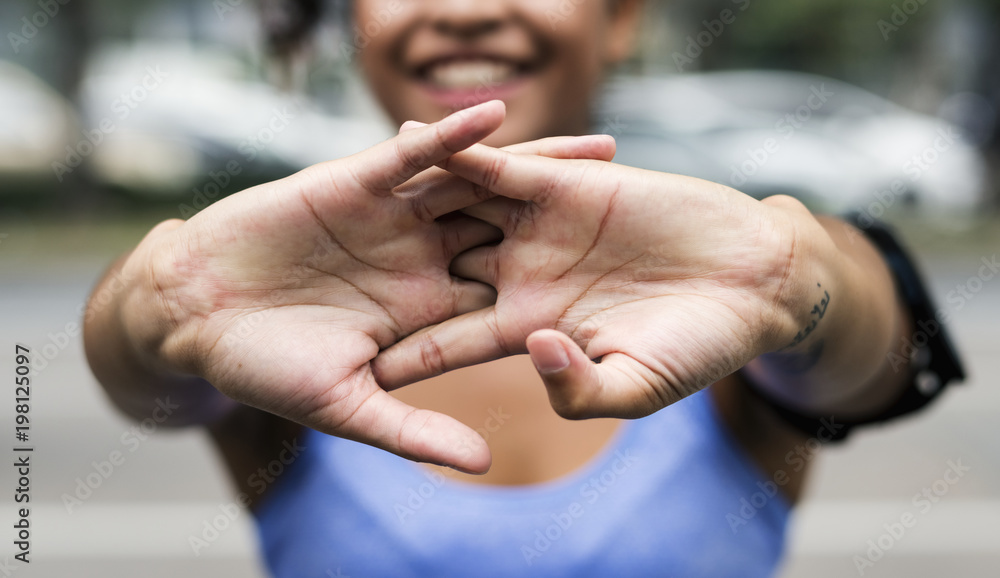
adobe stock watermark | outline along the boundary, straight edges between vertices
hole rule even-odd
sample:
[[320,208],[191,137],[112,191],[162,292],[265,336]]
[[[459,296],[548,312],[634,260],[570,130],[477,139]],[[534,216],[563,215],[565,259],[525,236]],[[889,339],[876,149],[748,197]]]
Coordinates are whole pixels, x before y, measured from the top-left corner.
[[552,31],[557,30],[558,25],[568,20],[575,12],[579,6],[587,2],[589,0],[560,0],[559,4],[554,8],[546,9],[545,16]]
[[601,295],[597,302],[588,302],[586,309],[593,312],[578,321],[567,315],[564,321],[568,326],[556,328],[566,333],[572,339],[582,344],[588,343],[607,324],[616,317],[622,314],[622,310],[627,308],[632,302],[620,294],[610,295],[605,293]]
[[0,565],[0,576],[6,577],[10,576],[17,570],[18,566],[13,566],[10,556],[5,556],[3,561]]
[[[960,311],[983,290],[986,284],[1000,274],[1000,263],[995,253],[989,257],[983,256],[980,260],[981,264],[975,274],[970,276],[963,282],[958,284],[946,294],[945,299],[948,306],[939,308],[931,320],[919,320],[913,334],[901,337],[901,354],[894,351],[887,352],[886,358],[894,371],[909,367],[912,359],[917,358],[920,350],[928,345],[932,339],[941,331],[941,327],[949,322],[953,313]],[[941,384],[928,383],[927,388],[932,390]]]
[[83,330],[83,326],[74,320],[65,323],[63,327],[53,332],[47,332],[47,341],[36,350],[37,354],[32,357],[31,366],[36,375],[41,373],[66,349],[81,337]]
[[240,306],[240,313],[236,321],[226,328],[218,340],[219,344],[235,349],[245,348],[246,344],[256,333],[275,313],[278,308],[282,306],[282,301],[278,298],[279,292],[266,291],[261,299],[257,303]]
[[[993,280],[1000,272],[1000,263],[997,258],[997,254],[993,253],[990,257],[982,256],[980,262],[982,263],[974,275],[969,276],[963,283],[956,284],[954,288],[947,293],[945,297],[946,303],[950,305],[953,311],[959,311],[978,294],[982,291],[986,283]],[[947,312],[940,312],[937,317],[943,323],[947,322]]]
[[551,523],[535,530],[532,540],[521,545],[520,552],[525,561],[526,565],[530,566],[571,530],[586,513],[588,508],[593,506],[615,486],[626,472],[638,461],[629,449],[615,451],[612,463],[582,484],[579,490],[579,500],[573,501],[562,510],[550,514]]
[[893,3],[891,13],[888,19],[881,18],[877,20],[876,24],[883,38],[886,42],[890,39],[891,35],[899,31],[901,27],[908,23],[911,17],[915,15],[923,6],[927,4],[928,0],[904,0],[900,3]]
[[341,56],[346,62],[351,63],[370,43],[376,37],[389,25],[396,16],[403,12],[404,6],[400,0],[393,0],[380,9],[372,9],[369,20],[365,25],[363,30],[356,24],[352,24],[352,33],[351,42],[341,41],[339,49]]
[[225,20],[226,15],[235,11],[246,3],[245,0],[213,0],[212,5],[220,21]]
[[781,142],[775,137],[770,137],[764,140],[759,147],[747,149],[747,158],[739,164],[730,165],[731,172],[730,183],[735,187],[741,186],[748,182],[771,158],[781,150],[783,141],[788,141],[811,120],[815,112],[819,111],[835,95],[834,91],[827,90],[824,82],[818,85],[811,85],[809,94],[804,103],[775,122],[774,127],[775,132],[783,137]]
[[914,509],[903,512],[897,519],[882,525],[885,532],[876,537],[865,542],[867,547],[863,556],[857,553],[852,559],[859,576],[864,576],[865,571],[873,567],[919,522],[919,518],[930,512],[972,468],[961,463],[961,459],[946,461],[947,468],[942,476],[913,495],[911,503]]
[[71,514],[93,496],[98,489],[119,469],[125,464],[129,456],[138,450],[145,441],[156,432],[160,425],[168,419],[180,406],[170,402],[170,397],[162,399],[156,398],[156,407],[152,410],[151,415],[122,433],[119,439],[121,448],[112,450],[104,460],[91,462],[92,471],[75,479],[76,485],[72,493],[64,492],[61,497],[67,513]]
[[[938,128],[932,141],[923,149],[906,160],[902,167],[911,184],[917,184],[931,168],[961,140],[962,136],[956,127],[949,125]],[[863,228],[869,227],[900,199],[909,192],[910,188],[904,180],[895,178],[886,189],[876,190],[872,196],[876,199],[861,211],[858,219],[859,225]]]
[[[395,502],[393,508],[399,523],[404,524],[433,498],[446,481],[446,476],[439,471],[424,469],[423,474],[426,480],[409,489],[404,503],[399,501]],[[490,408],[487,412],[488,416],[481,427],[475,430],[485,441],[489,441],[491,434],[495,433],[513,417],[509,414],[505,413],[499,405],[496,409]],[[450,476],[455,470],[445,469]]]
[[613,137],[617,139],[631,126],[627,123],[622,122],[619,115],[617,115],[613,118],[607,117],[598,132],[598,134],[605,134]]
[[483,72],[478,75],[476,87],[470,95],[448,109],[447,114],[453,114],[472,107],[479,104],[493,99],[501,82],[496,79],[494,72]]
[[81,337],[84,325],[90,322],[113,302],[116,295],[125,289],[130,279],[119,270],[112,274],[99,290],[92,295],[89,301],[82,303],[77,309],[77,319],[83,319],[82,324],[75,320],[66,322],[61,329],[46,334],[47,341],[36,349],[36,354],[32,357],[31,366],[36,375],[42,373],[60,354]]
[[231,346],[243,343],[261,327],[275,313],[275,306],[266,306],[248,314],[242,315],[239,321],[225,332],[221,338],[221,342]]
[[[220,503],[218,507],[219,513],[202,521],[200,532],[189,534],[188,543],[195,555],[200,557],[202,551],[216,542],[220,537],[240,516],[252,504],[251,495],[245,492],[240,492],[234,501]],[[247,478],[247,485],[258,497],[285,472],[287,467],[293,464],[306,448],[298,443],[298,438],[282,442],[282,449],[275,458]]]
[[[760,481],[756,484],[759,490],[747,496],[741,497],[739,501],[739,506],[735,513],[731,512],[726,514],[725,518],[733,534],[737,534],[742,527],[747,525],[779,492],[779,488],[785,486],[791,479],[786,469],[777,469],[773,474],[771,480]],[[829,442],[833,436],[842,430],[845,425],[836,423],[834,416],[820,419],[821,426],[817,431],[814,437],[810,438],[803,444],[798,444],[784,455],[784,460],[794,473],[800,473],[815,456],[824,443]]]
[[252,163],[274,141],[276,137],[287,129],[300,112],[299,105],[291,104],[278,108],[272,109],[270,118],[255,132],[242,140],[236,148],[243,160],[232,159],[226,163],[223,170],[209,172],[206,179],[203,183],[192,188],[193,194],[190,205],[182,203],[177,206],[180,217],[186,219],[192,217],[199,211],[207,207],[220,197],[235,177],[241,174],[245,168],[244,163]]
[[703,54],[704,50],[710,47],[724,33],[728,26],[734,24],[739,14],[746,11],[751,6],[751,0],[730,0],[736,7],[722,9],[716,18],[702,21],[702,30],[693,35],[687,35],[687,43],[683,52],[676,51],[672,54],[672,58],[679,72],[683,72],[685,67],[692,64]]
[[37,0],[38,10],[27,16],[22,17],[19,22],[21,25],[18,31],[8,32],[7,37],[15,54],[19,54],[22,47],[30,43],[61,11],[61,7],[68,4],[73,0]]
[[146,66],[143,78],[129,90],[120,94],[110,105],[113,115],[102,118],[95,127],[88,130],[80,130],[83,137],[73,146],[67,145],[65,158],[61,161],[52,161],[51,168],[57,180],[61,183],[66,175],[71,173],[105,141],[106,137],[117,130],[119,122],[125,121],[137,107],[141,105],[170,75],[157,66]]

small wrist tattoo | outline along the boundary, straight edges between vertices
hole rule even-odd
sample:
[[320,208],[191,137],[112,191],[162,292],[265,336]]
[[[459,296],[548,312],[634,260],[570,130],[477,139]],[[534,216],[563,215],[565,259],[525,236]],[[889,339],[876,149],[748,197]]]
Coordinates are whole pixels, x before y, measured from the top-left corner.
[[[788,349],[797,345],[806,339],[815,329],[820,321],[824,317],[830,302],[830,295],[828,291],[824,290],[822,299],[814,305],[810,313],[811,319],[809,324],[797,333],[793,341],[781,350]],[[822,285],[817,282],[816,286],[822,290]]]

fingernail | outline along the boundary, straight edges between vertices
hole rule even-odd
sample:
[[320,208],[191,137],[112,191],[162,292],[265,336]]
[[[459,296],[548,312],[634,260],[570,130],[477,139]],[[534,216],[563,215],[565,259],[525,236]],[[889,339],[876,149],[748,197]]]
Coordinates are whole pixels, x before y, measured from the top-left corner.
[[565,369],[570,366],[570,360],[565,350],[562,345],[555,341],[547,341],[536,344],[530,354],[532,360],[538,372],[544,374],[556,373]]

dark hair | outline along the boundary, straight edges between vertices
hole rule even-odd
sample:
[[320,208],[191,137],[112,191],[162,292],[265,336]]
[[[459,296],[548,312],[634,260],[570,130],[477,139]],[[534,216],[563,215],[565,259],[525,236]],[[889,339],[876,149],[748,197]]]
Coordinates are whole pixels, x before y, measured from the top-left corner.
[[303,46],[322,17],[324,6],[323,0],[258,0],[260,18],[269,53],[281,60],[287,60],[293,57]]

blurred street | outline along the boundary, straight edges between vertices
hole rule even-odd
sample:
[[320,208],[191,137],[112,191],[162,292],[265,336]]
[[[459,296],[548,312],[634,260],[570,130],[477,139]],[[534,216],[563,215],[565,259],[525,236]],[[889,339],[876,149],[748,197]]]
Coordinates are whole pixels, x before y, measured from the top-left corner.
[[[111,408],[86,367],[80,337],[65,339],[93,282],[116,253],[134,244],[151,221],[85,228],[37,223],[23,217],[0,243],[0,316],[1,372],[13,374],[15,342],[24,344],[46,359],[33,379],[31,419],[32,471],[32,565],[15,565],[13,576],[144,577],[173,576],[262,576],[251,518],[244,510],[197,556],[188,542],[192,535],[202,536],[205,522],[224,514],[219,505],[232,503],[231,489],[206,437],[198,432],[137,431]],[[972,378],[923,415],[858,435],[844,447],[826,451],[817,461],[806,500],[794,519],[784,577],[857,577],[855,555],[865,558],[869,539],[874,543],[908,511],[917,519],[863,575],[877,577],[941,576],[993,577],[1000,558],[1000,439],[993,428],[1000,417],[1000,390],[995,385],[1000,368],[1000,279],[975,282],[983,257],[992,258],[999,248],[994,223],[952,248],[912,231],[941,306],[949,306],[954,316],[953,328]],[[14,515],[12,468],[0,468],[3,520]],[[13,432],[13,388],[5,388],[0,415],[0,432]],[[925,513],[911,501],[924,488],[948,489]],[[950,460],[970,469],[952,485],[941,486]],[[960,307],[944,299],[959,284],[971,291]],[[4,555],[10,556],[13,531],[7,523],[0,533]],[[117,450],[125,458],[109,468],[109,456]],[[68,505],[63,495],[84,495],[90,495]],[[4,451],[11,457],[12,437]]]

